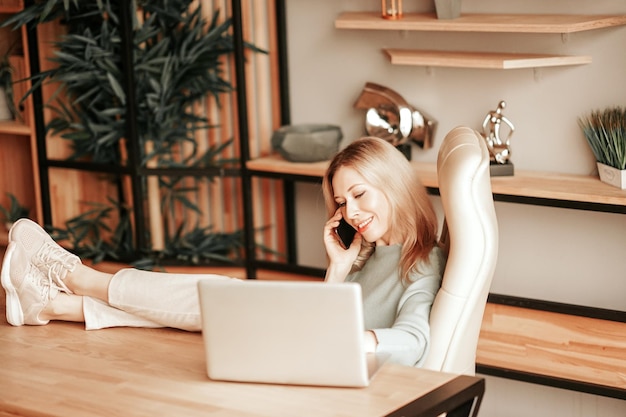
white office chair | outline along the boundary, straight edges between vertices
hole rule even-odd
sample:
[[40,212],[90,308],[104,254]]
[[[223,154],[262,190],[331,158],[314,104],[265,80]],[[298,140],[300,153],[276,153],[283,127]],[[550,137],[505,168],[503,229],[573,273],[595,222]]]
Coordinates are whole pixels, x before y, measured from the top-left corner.
[[442,287],[435,298],[430,317],[431,333],[431,344],[423,368],[460,374],[474,375],[477,344],[485,306],[497,259],[498,245],[498,228],[490,182],[489,155],[482,137],[475,130],[465,127],[457,127],[447,134],[439,150],[437,168],[439,187],[445,220],[441,239],[448,249],[448,259],[443,277]]

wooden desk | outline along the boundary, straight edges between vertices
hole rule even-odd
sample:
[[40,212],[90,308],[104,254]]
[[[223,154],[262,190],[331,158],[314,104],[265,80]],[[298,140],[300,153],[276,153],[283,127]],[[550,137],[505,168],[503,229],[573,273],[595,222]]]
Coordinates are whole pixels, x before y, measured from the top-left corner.
[[5,322],[3,307],[0,322],[0,415],[23,416],[186,416],[287,416],[374,416],[393,415],[436,416],[445,411],[457,409],[448,416],[468,415],[472,404],[477,413],[484,390],[484,379],[475,377],[457,376],[385,363],[368,388],[330,388],[218,382],[209,380],[206,374],[201,334],[167,329],[141,329],[119,328],[86,332],[81,324],[55,323],[40,327],[12,327]]

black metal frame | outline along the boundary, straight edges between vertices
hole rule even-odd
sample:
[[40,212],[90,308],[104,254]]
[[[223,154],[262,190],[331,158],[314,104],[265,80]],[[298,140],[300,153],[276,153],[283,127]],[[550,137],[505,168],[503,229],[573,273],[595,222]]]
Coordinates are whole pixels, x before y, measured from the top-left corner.
[[[43,101],[41,87],[34,90],[32,94],[33,112],[37,150],[38,168],[40,183],[40,190],[42,202],[42,214],[44,224],[49,224],[51,220],[50,193],[48,169],[44,162],[48,161],[45,137],[45,122],[43,114]],[[31,73],[35,74],[40,72],[40,67],[37,26],[27,26],[27,35],[29,62]],[[25,0],[25,7],[29,7],[34,4],[34,0]]]
[[578,210],[611,213],[622,214],[626,214],[626,206],[611,204],[587,202],[555,199],[544,198],[501,194],[494,194],[494,200],[496,201],[547,207],[573,209]]
[[250,159],[247,102],[247,92],[246,79],[244,69],[245,62],[244,53],[244,44],[242,24],[242,12],[240,0],[231,0],[232,12],[236,82],[237,107],[238,115],[241,170],[242,192],[244,223],[244,249],[246,276],[251,279],[256,278],[256,268],[247,260],[255,258],[255,245],[253,232],[254,228],[252,202],[251,179],[247,169],[246,162]]
[[[287,245],[287,263],[286,268],[281,267],[281,263],[256,261],[256,245],[254,239],[253,201],[251,191],[251,180],[255,173],[247,168],[246,162],[250,159],[247,103],[247,90],[245,76],[244,42],[242,27],[242,13],[240,0],[231,0],[234,36],[238,115],[240,136],[241,162],[241,168],[240,173],[242,181],[245,241],[245,263],[246,275],[248,279],[256,279],[258,268],[292,271],[291,265],[295,265],[297,261],[295,204],[295,187],[293,179],[283,178],[283,184],[287,230],[286,241],[292,243]],[[277,45],[279,70],[280,114],[281,125],[290,124],[290,103],[287,50],[286,9],[285,0],[276,0]],[[306,269],[305,270],[316,275],[316,272]]]
[[481,374],[508,379],[540,385],[580,392],[590,394],[619,399],[626,400],[626,389],[589,383],[573,380],[515,370],[485,365],[476,365],[476,373]]
[[577,305],[565,303],[542,300],[499,294],[490,293],[488,297],[488,302],[492,303],[535,310],[550,312],[582,317],[626,323],[626,312],[624,311]]

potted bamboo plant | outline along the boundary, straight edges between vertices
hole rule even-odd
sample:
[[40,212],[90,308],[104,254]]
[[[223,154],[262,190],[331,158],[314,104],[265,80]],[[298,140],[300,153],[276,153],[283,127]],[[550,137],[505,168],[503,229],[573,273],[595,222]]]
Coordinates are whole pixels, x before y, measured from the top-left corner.
[[622,189],[626,189],[626,109],[619,107],[612,107],[599,111],[593,111],[588,116],[579,118],[579,123],[583,131],[585,137],[596,159],[599,173],[601,181]]
[[[223,151],[233,140],[207,148],[197,145],[198,132],[219,125],[194,111],[209,97],[215,97],[219,106],[219,95],[234,91],[222,60],[234,51],[230,17],[220,23],[218,9],[209,20],[203,17],[201,5],[191,0],[142,0],[133,2],[137,14],[134,31],[134,90],[137,101],[137,112],[132,122],[137,134],[142,166],[175,172],[151,177],[143,181],[146,188],[142,193],[162,214],[151,218],[151,236],[164,235],[164,243],[153,239],[149,248],[133,248],[128,217],[129,205],[145,203],[136,201],[83,202],[93,208],[66,222],[67,238],[81,256],[99,260],[103,253],[110,258],[121,258],[134,251],[156,253],[157,258],[187,258],[187,247],[203,248],[203,260],[227,258],[222,253],[238,253],[242,238],[240,230],[221,234],[192,220],[201,209],[193,202],[198,188],[214,178],[210,175],[199,172],[232,164],[238,159],[223,157]],[[59,88],[45,104],[52,114],[46,125],[47,132],[70,142],[71,153],[67,159],[122,168],[126,128],[126,95],[123,84],[120,14],[126,2],[68,2],[61,0],[34,3],[5,21],[4,26],[18,27],[59,20],[67,29],[66,35],[51,42],[57,52],[51,59],[53,68],[31,77],[33,87],[29,93],[49,82]],[[116,227],[109,225],[109,214],[119,210],[120,221]],[[122,181],[118,197],[130,194]],[[254,51],[263,52],[251,45],[246,45]],[[139,260],[148,264],[153,258]],[[114,237],[107,242],[103,240],[109,235]]]

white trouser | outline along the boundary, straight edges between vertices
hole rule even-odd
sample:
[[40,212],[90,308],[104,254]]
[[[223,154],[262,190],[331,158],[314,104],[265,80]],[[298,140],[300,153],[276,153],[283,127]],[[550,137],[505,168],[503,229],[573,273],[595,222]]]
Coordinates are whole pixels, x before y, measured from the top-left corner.
[[200,309],[197,284],[200,279],[232,279],[222,275],[196,274],[179,274],[151,272],[134,269],[123,269],[116,273],[111,280],[108,293],[109,297],[109,303],[90,297],[83,297],[83,307],[86,329],[90,330],[111,327],[169,327],[192,331],[201,331]]

